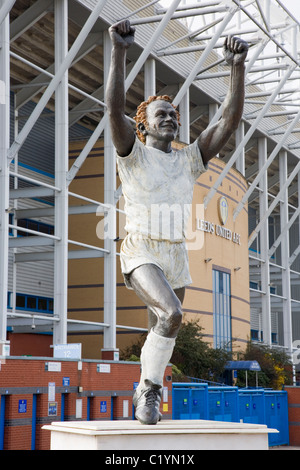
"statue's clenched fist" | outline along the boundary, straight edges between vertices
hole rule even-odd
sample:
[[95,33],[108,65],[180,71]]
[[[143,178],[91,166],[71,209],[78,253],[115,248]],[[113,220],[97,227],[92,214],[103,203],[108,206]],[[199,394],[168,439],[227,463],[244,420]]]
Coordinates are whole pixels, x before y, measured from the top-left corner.
[[109,32],[112,42],[115,46],[119,46],[123,47],[127,49],[133,44],[134,40],[135,28],[131,26],[130,22],[129,20],[125,20],[120,22],[113,25],[109,28]]
[[226,37],[223,48],[223,54],[225,59],[228,64],[243,64],[247,56],[248,48],[248,43],[241,39],[230,35]]

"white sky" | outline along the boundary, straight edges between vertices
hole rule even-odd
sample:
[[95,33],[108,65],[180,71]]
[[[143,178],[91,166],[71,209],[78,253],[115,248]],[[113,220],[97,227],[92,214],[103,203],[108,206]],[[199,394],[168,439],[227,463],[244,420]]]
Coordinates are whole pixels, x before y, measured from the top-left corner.
[[281,0],[281,2],[295,17],[299,22],[300,20],[300,4],[299,0]]

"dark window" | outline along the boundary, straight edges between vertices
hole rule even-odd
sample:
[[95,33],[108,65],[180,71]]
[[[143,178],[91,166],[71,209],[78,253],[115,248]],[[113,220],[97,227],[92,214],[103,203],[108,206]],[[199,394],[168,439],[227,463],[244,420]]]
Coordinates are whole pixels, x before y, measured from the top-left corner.
[[16,307],[19,308],[25,308],[25,299],[26,301],[25,295],[17,294],[16,297]]
[[27,309],[36,309],[37,307],[37,299],[38,298],[34,297],[27,296]]

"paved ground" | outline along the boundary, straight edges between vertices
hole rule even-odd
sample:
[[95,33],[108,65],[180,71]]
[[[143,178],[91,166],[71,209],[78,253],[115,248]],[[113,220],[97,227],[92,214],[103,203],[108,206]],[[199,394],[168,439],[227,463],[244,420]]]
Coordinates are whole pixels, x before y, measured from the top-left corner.
[[296,446],[273,446],[275,447],[270,447],[269,450],[298,450],[299,452],[300,448],[300,447]]

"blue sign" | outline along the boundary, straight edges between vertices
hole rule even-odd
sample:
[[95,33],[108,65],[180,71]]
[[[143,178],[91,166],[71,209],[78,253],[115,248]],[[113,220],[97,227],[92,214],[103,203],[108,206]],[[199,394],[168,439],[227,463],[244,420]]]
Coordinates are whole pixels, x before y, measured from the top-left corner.
[[107,412],[107,402],[105,401],[101,401],[100,404],[100,412],[103,413]]
[[70,386],[70,378],[68,377],[63,377],[63,386],[68,387],[66,386]]
[[27,411],[27,400],[26,400],[22,399],[24,400],[19,400],[18,411],[20,413],[26,413]]
[[48,416],[57,416],[57,402],[48,402]]

